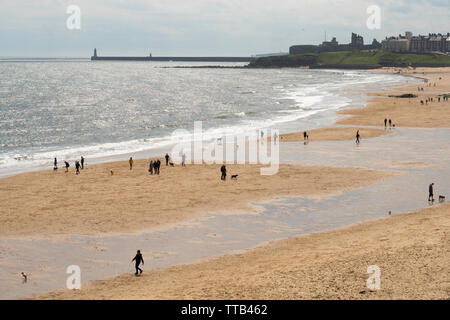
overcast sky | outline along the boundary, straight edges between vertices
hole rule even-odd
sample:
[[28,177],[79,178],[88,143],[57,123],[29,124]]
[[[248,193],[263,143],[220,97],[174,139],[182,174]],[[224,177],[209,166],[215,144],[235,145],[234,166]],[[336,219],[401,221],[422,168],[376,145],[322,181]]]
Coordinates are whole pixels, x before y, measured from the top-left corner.
[[[407,30],[415,33],[450,32],[450,0],[306,0],[69,0],[0,0],[0,56],[24,56],[42,57],[47,56],[90,57],[94,47],[98,47],[99,55],[147,55],[151,52],[155,55],[234,55],[247,56],[253,54],[286,51],[292,44],[318,44],[322,42],[326,30],[328,40],[334,35],[340,43],[349,43],[351,31],[363,35],[366,43],[370,43],[374,37],[381,41],[386,35],[397,35]],[[366,25],[368,15],[366,11],[370,5],[378,5],[381,9],[381,30],[369,30]],[[81,11],[81,29],[68,30],[66,23],[69,16],[66,12],[68,5],[77,5]]]

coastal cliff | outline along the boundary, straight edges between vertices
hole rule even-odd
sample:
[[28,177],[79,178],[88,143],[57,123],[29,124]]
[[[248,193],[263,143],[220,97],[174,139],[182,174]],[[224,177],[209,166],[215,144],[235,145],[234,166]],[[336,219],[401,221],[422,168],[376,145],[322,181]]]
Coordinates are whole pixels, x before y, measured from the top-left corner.
[[250,61],[249,68],[268,68],[291,67],[327,68],[340,69],[374,69],[384,67],[443,67],[450,66],[450,56],[429,54],[399,54],[380,51],[361,51],[358,52],[344,51],[339,52],[306,53],[306,54],[264,57]]

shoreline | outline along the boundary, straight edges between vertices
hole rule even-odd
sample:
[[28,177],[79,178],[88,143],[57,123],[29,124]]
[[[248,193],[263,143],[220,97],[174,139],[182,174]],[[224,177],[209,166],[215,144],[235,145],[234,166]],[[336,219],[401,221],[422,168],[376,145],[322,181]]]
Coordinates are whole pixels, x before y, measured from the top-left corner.
[[[160,175],[149,175],[147,171],[148,164],[147,160],[135,160],[132,172],[128,167],[127,162],[115,162],[89,166],[76,176],[73,169],[66,174],[62,168],[59,172],[47,171],[23,174],[0,180],[0,202],[7,204],[0,209],[0,221],[3,226],[0,236],[4,237],[69,235],[74,234],[86,235],[137,232],[202,217],[204,212],[213,212],[217,214],[256,213],[258,209],[251,203],[288,196],[298,196],[311,197],[341,193],[347,190],[366,186],[393,176],[394,172],[355,168],[315,166],[281,165],[277,174],[269,176],[260,175],[261,165],[227,165],[229,174],[239,174],[237,180],[220,181],[220,165],[193,165],[169,167],[162,166]],[[112,169],[115,175],[110,175]]]
[[[87,287],[86,292],[84,289],[78,292],[66,292],[68,291],[60,292],[61,291],[49,293],[45,295],[41,295],[37,297],[39,299],[44,298],[57,299],[61,298],[63,299],[67,298],[72,299],[85,298],[89,299],[91,298],[95,299],[100,298],[112,298],[130,299],[130,294],[125,288],[123,292],[117,293],[117,290],[121,291],[119,287],[125,287],[130,283],[135,285],[139,284],[135,281],[140,281],[128,275],[120,275],[122,276],[115,277],[110,280],[101,280],[90,283]],[[194,288],[201,290],[191,293],[194,295],[190,296],[190,295],[181,297],[169,296],[171,295],[166,296],[162,295],[169,290],[173,295],[176,290],[178,290],[173,287],[169,286],[164,287],[164,282],[160,287],[161,291],[160,292],[161,296],[155,295],[151,292],[145,291],[145,286],[141,283],[139,285],[138,290],[141,290],[141,294],[147,295],[143,298],[160,299],[177,299],[194,298],[201,299],[215,297],[213,295],[202,297],[200,291],[204,290],[206,285],[210,293],[213,287],[204,282],[200,284],[200,288]],[[169,278],[173,276],[172,271],[175,270],[174,272],[187,272],[186,277],[186,281],[183,286],[188,286],[189,280],[193,276],[188,272],[194,272],[190,266],[192,264],[182,264],[177,266],[159,269],[153,269],[146,273],[141,282],[147,281],[152,281],[151,278],[153,277],[147,277],[149,274],[159,276],[164,276],[164,273],[169,276]],[[228,257],[231,257],[231,259],[236,259],[240,260],[240,258],[236,258],[236,256],[241,256],[252,255],[255,250],[264,250],[258,245],[256,248],[244,250],[244,253],[226,255],[226,256],[217,258],[216,256],[212,261],[210,257],[203,262],[194,262],[193,265],[197,266],[201,269],[205,270],[210,271],[210,267],[214,270],[222,270],[221,268],[225,266],[219,263],[219,266],[209,266],[215,263],[219,260],[224,260]],[[354,225],[344,227],[320,232],[318,233],[332,233],[330,234],[338,233],[343,230],[357,228],[360,224],[364,224],[368,223],[377,224],[377,222],[381,220],[389,219],[392,217],[385,217],[387,218],[376,219],[372,221],[359,222]],[[348,297],[357,299],[362,296],[355,295],[347,296],[325,296],[327,295],[318,297],[314,296],[306,296],[306,298],[327,298],[336,299],[348,298]],[[217,297],[225,299],[240,299],[244,297],[252,299],[252,296],[246,296],[244,291],[244,296],[233,296],[235,295],[228,296],[226,295],[224,296],[219,293]],[[293,237],[275,241],[276,243],[281,242],[288,242],[293,241],[292,238]],[[315,233],[304,235],[299,237],[309,237],[313,238],[317,237]],[[447,203],[442,206],[436,206],[430,209],[435,209],[439,210],[443,207],[448,208]],[[361,298],[379,298],[371,293]],[[274,244],[269,243],[267,244],[261,244],[261,247],[269,247]],[[239,276],[236,281],[245,281],[245,277]],[[283,248],[284,251],[292,250],[291,245]],[[239,291],[245,290],[246,286],[241,287],[242,284],[238,284],[239,287]],[[153,289],[155,288],[155,283],[146,284]],[[289,263],[293,256],[291,256],[285,263]],[[269,257],[268,259],[272,257],[266,253],[264,255]],[[410,226],[407,221],[405,226]],[[442,299],[442,297],[446,297],[441,295],[438,298]],[[268,272],[274,272],[274,270],[268,270]],[[276,282],[276,276],[272,280]],[[364,276],[358,276],[361,278],[366,276],[364,273]],[[294,297],[287,297],[287,299],[291,299]],[[391,295],[386,298],[393,298]],[[412,213],[407,213],[404,215],[409,215]],[[353,239],[358,238],[353,235]],[[313,263],[310,267],[315,264],[312,258]],[[124,296],[125,292],[129,295]],[[220,288],[220,285],[215,286]],[[394,97],[389,99],[395,99]],[[403,216],[402,214],[397,216]],[[427,294],[431,294],[428,291]],[[114,296],[115,293],[118,296]],[[138,298],[136,295],[134,298]],[[301,298],[305,298],[303,295]],[[366,106],[370,103],[368,102]],[[298,238],[294,236],[293,238]],[[403,220],[407,220],[406,218]],[[266,250],[270,250],[270,248]],[[328,274],[325,276],[329,276]],[[201,286],[203,283],[203,287]],[[238,292],[237,290],[235,294]]]
[[[333,300],[352,299],[450,299],[450,287],[447,276],[450,267],[446,261],[446,244],[450,239],[447,232],[450,227],[450,203],[414,211],[355,223],[347,226],[266,242],[248,249],[169,267],[148,270],[137,278],[130,273],[108,279],[92,281],[79,290],[58,290],[25,298],[41,300],[104,299],[120,299],[181,300],[185,299],[204,300],[217,299],[222,300],[251,299],[329,299]],[[382,273],[381,290],[369,290],[366,286],[367,273],[366,268],[371,265],[379,265]],[[424,278],[427,284],[421,292],[410,289],[424,285]],[[434,229],[432,240],[428,235],[430,228]],[[403,264],[409,264],[410,268],[406,272]],[[320,283],[329,285],[316,287]],[[340,268],[348,269],[344,273]],[[424,237],[428,238],[424,244]]]
[[[156,146],[141,148],[139,150],[131,152],[127,151],[121,151],[115,154],[97,155],[91,158],[88,153],[83,155],[87,158],[88,164],[101,164],[109,162],[114,162],[129,158],[131,156],[136,159],[152,158],[170,151],[170,150],[174,143],[169,143],[164,145],[160,145],[160,139],[167,140],[168,136],[166,134],[165,136],[145,139],[137,139],[135,143],[141,143],[137,140],[142,140],[157,139]],[[33,163],[26,167],[18,166],[11,167],[10,171],[0,171],[0,179],[7,177],[14,176],[22,173],[44,171],[53,167],[52,156],[51,156],[46,164],[35,164]],[[370,88],[374,85],[369,85],[357,90],[358,101],[353,100],[351,104],[335,110],[324,111],[334,115],[339,116],[338,111],[357,108],[368,103],[368,94],[374,90]],[[295,121],[290,121],[283,123],[281,131],[287,134],[297,132],[291,128],[294,126]],[[325,126],[334,125],[334,121],[328,121],[331,119],[325,119],[325,122],[315,124],[314,130],[320,129]],[[333,138],[330,140],[348,140],[348,138]],[[354,71],[365,72],[368,70],[343,70],[346,71]],[[69,160],[72,164],[75,159],[69,157],[65,160]],[[387,88],[383,86],[379,89],[384,90]],[[325,72],[328,70],[319,70],[319,72]],[[375,82],[376,87],[381,82]],[[324,141],[327,139],[322,139],[319,141]],[[61,160],[62,156],[57,158]],[[78,149],[81,147],[75,147]]]

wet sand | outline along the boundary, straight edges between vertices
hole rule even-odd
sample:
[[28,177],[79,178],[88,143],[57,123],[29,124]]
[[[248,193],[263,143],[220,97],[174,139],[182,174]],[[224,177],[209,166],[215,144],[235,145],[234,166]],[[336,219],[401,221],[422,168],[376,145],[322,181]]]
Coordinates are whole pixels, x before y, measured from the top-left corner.
[[[361,135],[360,140],[377,137],[388,134],[392,133],[392,131],[388,130],[372,128],[350,127],[332,127],[330,128],[322,128],[310,130],[307,131],[308,137],[307,141],[311,142],[316,141],[333,141],[352,140],[356,140],[356,133],[358,129]],[[292,133],[280,134],[280,142],[300,142],[305,141],[304,138],[303,132],[294,132]]]
[[[228,255],[204,262],[146,271],[142,277],[136,278],[129,273],[106,281],[97,281],[83,287],[81,291],[63,291],[53,292],[38,297],[48,299],[222,299],[394,299],[449,299],[449,255],[448,248],[450,229],[448,203],[409,214],[392,216],[344,228],[281,240],[241,254]],[[302,195],[296,188],[305,188],[311,195],[311,185],[321,185],[319,192],[344,190],[348,179],[357,181],[353,188],[362,181],[343,173],[338,179],[334,168],[317,167],[301,167],[293,174],[300,182],[296,187],[289,178],[293,173],[288,169],[270,189],[283,186],[274,193],[262,188],[262,181],[255,182],[260,171],[254,177],[246,171],[252,181],[229,200],[237,204],[236,211],[243,204],[248,211],[248,203],[254,195],[256,201],[282,194],[282,190],[291,191],[290,195]],[[355,126],[372,126],[383,127],[384,117],[391,118],[397,126],[449,128],[449,118],[434,109],[416,111],[407,99],[377,97],[378,101],[363,108],[344,111],[345,115],[355,111],[354,117],[337,121]],[[382,269],[381,290],[372,292],[366,288],[367,268],[371,265],[377,265]],[[217,179],[218,166],[210,175],[202,173],[202,182],[207,190],[212,187],[214,196],[220,190],[208,183]],[[127,179],[139,184],[137,189],[127,193],[128,197],[144,186],[147,180],[138,180],[134,177]],[[342,128],[328,132],[328,139],[347,134]],[[298,179],[303,169],[313,173],[310,180]],[[75,232],[86,232],[86,224],[81,222],[74,227]],[[436,96],[438,87],[428,89],[424,94]],[[103,232],[96,227],[89,223],[88,232]],[[336,180],[331,183],[320,178],[321,173]],[[120,199],[122,187],[109,197]],[[381,176],[375,178],[372,182],[382,179],[385,172],[370,171]],[[117,163],[123,173],[128,170],[125,163]],[[354,139],[355,128],[346,128],[353,133],[351,137],[337,140]],[[415,84],[402,90],[414,93]],[[449,90],[448,84],[442,84],[441,91]],[[448,78],[448,69],[446,74],[440,73],[438,77]],[[147,165],[136,163],[143,171]],[[437,108],[446,107],[442,101],[440,106],[436,101]],[[124,219],[116,217],[114,229],[116,224]],[[250,185],[253,189],[250,194],[246,193]],[[365,182],[364,174],[357,174]],[[242,195],[242,204],[238,201]],[[24,185],[29,182],[24,178]],[[382,93],[383,96],[393,93]],[[432,69],[433,74],[438,70]]]
[[[226,181],[220,181],[220,165],[193,165],[169,167],[162,165],[160,175],[150,175],[147,171],[149,160],[135,160],[133,170],[129,170],[128,161],[87,166],[78,176],[73,168],[66,174],[63,169],[28,173],[0,179],[0,221],[1,227],[0,236],[49,236],[73,234],[88,235],[122,232],[134,232],[168,225],[178,222],[201,217],[202,213],[209,211],[232,214],[238,212],[257,212],[257,208],[250,205],[251,202],[273,199],[280,196],[316,196],[330,194],[368,185],[391,175],[393,173],[354,168],[336,168],[312,166],[281,165],[277,174],[269,176],[260,175],[260,165],[227,165],[228,177]],[[238,174],[238,180],[230,180],[231,174]],[[112,169],[115,175],[109,174]]]
[[[448,247],[450,240],[450,203],[411,213],[393,216],[357,224],[353,226],[276,241],[241,254],[228,255],[204,262],[146,271],[139,277],[129,274],[106,280],[93,282],[80,290],[52,292],[35,298],[42,299],[450,299],[450,254]],[[370,290],[365,286],[368,278],[367,267],[377,265],[381,271],[381,290]]]

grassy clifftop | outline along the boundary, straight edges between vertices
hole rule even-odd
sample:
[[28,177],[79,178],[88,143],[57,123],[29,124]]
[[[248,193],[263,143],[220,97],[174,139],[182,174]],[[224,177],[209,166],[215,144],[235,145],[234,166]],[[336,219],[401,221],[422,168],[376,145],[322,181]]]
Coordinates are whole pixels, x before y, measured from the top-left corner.
[[403,67],[407,66],[420,67],[437,67],[450,66],[450,56],[426,54],[404,54],[379,51],[363,51],[359,52],[344,51],[334,52],[312,53],[296,55],[276,56],[257,58],[250,63],[249,67],[297,67],[308,66],[312,68],[368,68],[391,67]]

